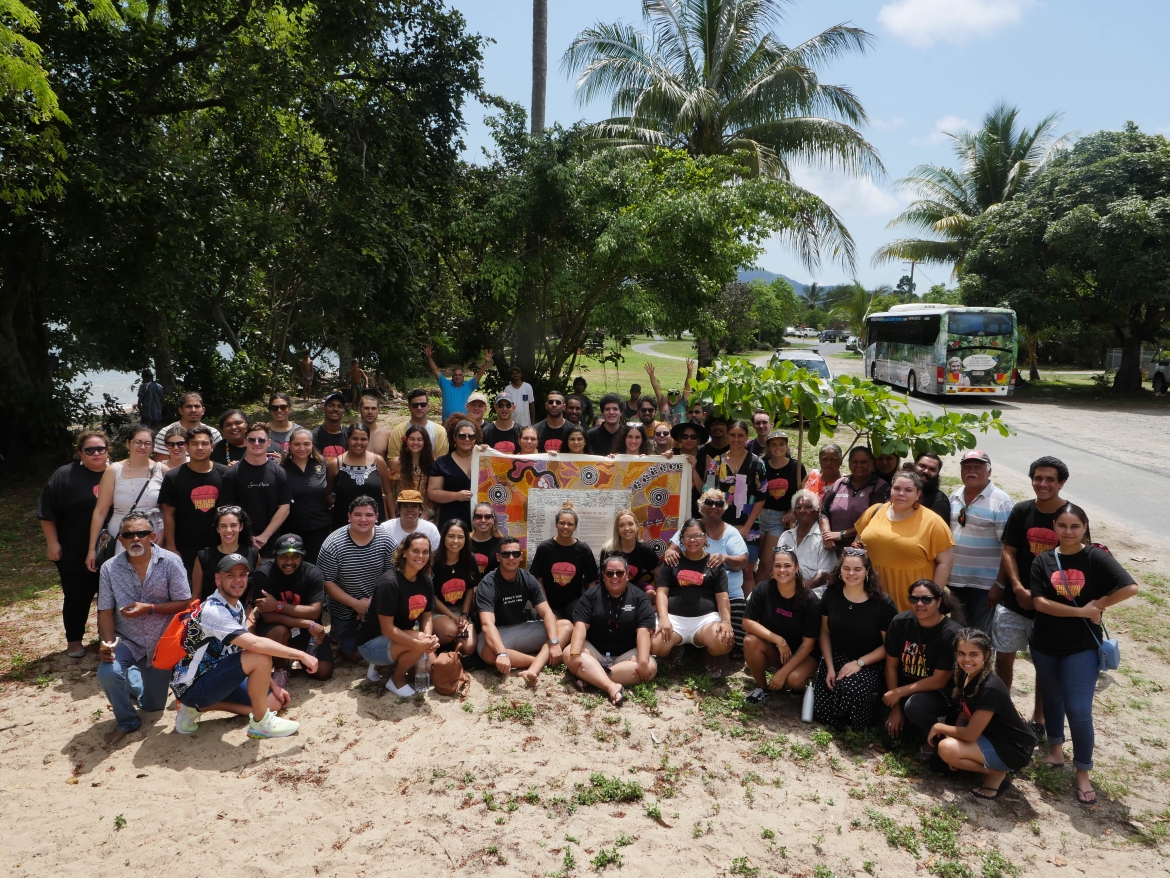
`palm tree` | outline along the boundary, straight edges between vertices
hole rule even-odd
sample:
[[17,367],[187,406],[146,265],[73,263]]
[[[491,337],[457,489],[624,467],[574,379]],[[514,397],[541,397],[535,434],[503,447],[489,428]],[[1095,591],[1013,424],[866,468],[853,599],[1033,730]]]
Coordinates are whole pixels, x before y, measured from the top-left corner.
[[[791,164],[824,165],[855,173],[885,173],[875,149],[857,129],[868,120],[861,104],[847,87],[822,84],[818,70],[832,60],[869,47],[870,33],[842,23],[790,48],[771,32],[788,0],[642,0],[643,18],[651,33],[642,33],[626,23],[598,24],[581,32],[564,55],[563,66],[577,77],[578,98],[585,103],[600,95],[610,94],[613,117],[593,126],[593,134],[600,143],[645,153],[660,147],[683,149],[694,155],[733,155],[743,157],[749,173],[791,183]],[[820,243],[828,243],[842,261],[851,266],[854,260],[853,240],[831,207],[818,200],[816,211],[800,217],[795,237],[806,264],[815,264]]]
[[836,291],[839,296],[836,306],[832,312],[833,318],[846,321],[854,335],[864,335],[866,317],[870,312],[877,297],[891,293],[890,285],[882,285],[868,291],[856,280],[850,285],[838,287]]
[[531,107],[531,134],[538,137],[544,133],[545,124],[547,61],[548,0],[533,0],[532,94]]
[[874,265],[901,260],[952,265],[956,276],[960,273],[970,238],[971,221],[1017,195],[1065,138],[1054,140],[1053,133],[1060,114],[1050,114],[1030,129],[1017,127],[1019,109],[1001,102],[988,113],[978,131],[946,135],[952,139],[959,164],[958,169],[933,165],[920,165],[897,183],[898,187],[915,191],[920,197],[889,223],[889,227],[906,226],[934,234],[933,238],[903,238],[877,249],[872,261]]
[[804,289],[803,298],[807,306],[810,310],[822,307],[825,303],[825,289],[814,281],[807,285]]

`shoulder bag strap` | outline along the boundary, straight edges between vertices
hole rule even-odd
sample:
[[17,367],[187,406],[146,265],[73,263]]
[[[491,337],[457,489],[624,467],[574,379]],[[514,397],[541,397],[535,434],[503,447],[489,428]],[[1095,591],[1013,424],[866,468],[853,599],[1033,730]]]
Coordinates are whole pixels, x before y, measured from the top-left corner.
[[153,480],[156,470],[156,465],[152,465],[147,478],[143,486],[129,510],[127,511],[127,515],[136,508],[150,482]]
[[[1058,549],[1053,550],[1057,566],[1064,584],[1068,589],[1068,581],[1060,561],[1060,555]],[[1086,618],[1081,617],[1084,623],[1097,643],[1100,649],[1102,642],[1097,636]],[[1104,626],[1104,620],[1102,616],[1101,628],[1103,632],[1107,637],[1107,632]],[[1079,607],[1080,606],[1073,597],[1073,603]]]

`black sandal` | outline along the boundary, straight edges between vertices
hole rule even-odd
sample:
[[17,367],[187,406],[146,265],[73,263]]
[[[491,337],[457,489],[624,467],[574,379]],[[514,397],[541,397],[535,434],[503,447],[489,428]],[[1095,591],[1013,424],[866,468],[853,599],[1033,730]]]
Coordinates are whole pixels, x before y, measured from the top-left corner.
[[[1010,777],[1005,776],[998,788],[991,788],[984,785],[970,791],[972,795],[979,799],[988,800],[993,800],[999,798],[1010,786],[1011,782]],[[990,792],[990,795],[985,795],[984,791]]]
[[[1074,794],[1079,805],[1086,806],[1094,806],[1099,802],[1096,789],[1083,790],[1078,786],[1074,779]],[[1091,799],[1085,798],[1091,796]]]
[[611,697],[610,700],[612,705],[618,708],[622,707],[625,702],[626,698],[624,691],[624,687],[620,687],[615,697]]

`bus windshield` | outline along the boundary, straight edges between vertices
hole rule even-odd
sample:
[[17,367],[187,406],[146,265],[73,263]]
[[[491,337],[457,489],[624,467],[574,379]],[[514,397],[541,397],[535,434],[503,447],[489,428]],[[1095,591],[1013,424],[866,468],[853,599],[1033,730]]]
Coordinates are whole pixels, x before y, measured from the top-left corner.
[[1009,313],[951,312],[948,316],[948,331],[952,335],[976,337],[1011,336],[1013,332],[1013,315]]

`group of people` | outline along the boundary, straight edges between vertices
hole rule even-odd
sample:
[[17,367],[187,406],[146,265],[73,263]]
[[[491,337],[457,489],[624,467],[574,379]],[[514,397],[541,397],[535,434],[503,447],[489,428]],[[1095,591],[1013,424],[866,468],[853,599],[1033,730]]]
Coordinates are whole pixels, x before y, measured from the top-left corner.
[[[689,407],[690,393],[662,392],[650,366],[654,397],[603,395],[593,425],[582,379],[572,394],[546,393],[545,418],[535,424],[535,400],[519,372],[491,405],[477,387],[492,354],[472,379],[459,370],[442,383],[445,421],[431,422],[426,391],[407,393],[411,419],[390,429],[378,425],[379,400],[362,396],[359,420],[346,427],[341,393],[325,397],[322,424],[312,431],[290,422],[290,397],[273,393],[266,424],[235,408],[207,426],[199,393],[183,394],[177,423],[153,431],[145,424],[128,432],[126,460],[109,463],[110,440],[98,430],[80,434],[77,460],[54,473],[37,504],[50,556],[60,571],[67,653],[79,659],[91,602],[98,600],[99,680],[116,716],[115,740],[141,725],[139,711],[161,710],[170,687],[179,702],[175,731],[194,733],[205,710],[248,715],[250,736],[283,736],[298,728],[278,713],[289,704],[288,677],[296,669],[324,681],[342,659],[367,664],[367,676],[402,698],[415,694],[408,676],[421,657],[447,650],[535,685],[545,665],[565,663],[579,689],[595,688],[620,707],[627,687],[655,678],[658,661],[676,661],[688,647],[698,649],[710,674],[745,664],[756,685],[746,701],[763,706],[784,691],[799,697],[811,686],[815,720],[832,726],[879,727],[887,741],[902,740],[939,768],[983,773],[976,795],[995,799],[1044,738],[1049,765],[1063,764],[1066,720],[1072,734],[1076,800],[1092,804],[1093,706],[1103,610],[1137,593],[1136,583],[1103,547],[1091,544],[1086,513],[1060,496],[1070,473],[1059,459],[1043,456],[1030,467],[1035,499],[1017,503],[991,482],[991,459],[979,450],[960,455],[961,484],[949,494],[940,488],[941,458],[928,452],[904,464],[896,455],[824,444],[810,473],[790,453],[787,437],[762,410],[749,423]],[[576,538],[578,515],[569,503],[555,515],[556,535],[535,546],[523,546],[489,503],[474,504],[470,468],[475,449],[505,454],[681,455],[692,463],[694,504],[662,555],[639,537],[640,523],[630,509],[617,514],[611,539],[596,549]],[[1015,655],[1029,647],[1037,678],[1030,723],[1024,721],[1010,699]],[[185,620],[184,657],[169,669],[152,663],[156,645],[176,613]]]

